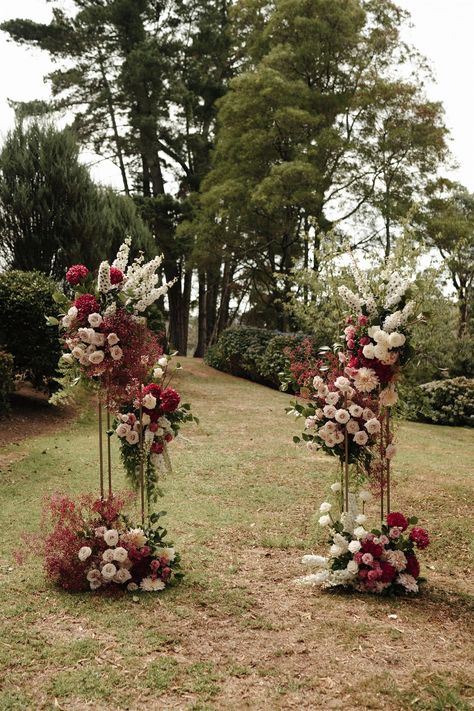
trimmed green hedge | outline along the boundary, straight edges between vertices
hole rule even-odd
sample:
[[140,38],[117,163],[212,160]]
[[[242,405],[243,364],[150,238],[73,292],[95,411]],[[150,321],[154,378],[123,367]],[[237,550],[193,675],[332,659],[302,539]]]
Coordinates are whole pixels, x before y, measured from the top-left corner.
[[10,409],[10,396],[14,389],[14,376],[13,372],[14,364],[14,360],[11,354],[4,351],[0,350],[0,417],[9,413]]
[[13,355],[15,373],[28,379],[37,387],[48,387],[57,370],[58,360],[61,352],[57,329],[46,325],[45,315],[56,315],[57,307],[53,299],[53,294],[57,289],[55,282],[50,278],[39,272],[27,272],[14,270],[0,274],[0,346]]
[[469,426],[474,428],[474,379],[462,377],[457,378],[435,381],[410,389],[404,388],[401,412],[407,419],[443,425]]
[[284,351],[288,347],[292,348],[303,340],[304,336],[300,334],[283,334],[279,332],[253,327],[234,327],[226,330],[221,334],[216,344],[208,350],[205,359],[208,365],[224,372],[276,388],[280,387],[280,373],[287,369],[289,361]]
[[259,362],[269,343],[274,336],[275,332],[253,327],[244,327],[240,328],[231,328],[224,331],[220,336],[216,344],[208,350],[205,360],[211,366],[217,369],[230,374],[266,384],[266,380],[260,373]]

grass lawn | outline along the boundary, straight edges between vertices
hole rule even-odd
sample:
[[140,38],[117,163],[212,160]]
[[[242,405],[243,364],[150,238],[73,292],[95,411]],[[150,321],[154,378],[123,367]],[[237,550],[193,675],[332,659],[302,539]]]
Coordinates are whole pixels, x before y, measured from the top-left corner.
[[[202,424],[183,428],[184,437],[171,445],[175,471],[164,483],[168,530],[183,557],[185,581],[157,596],[104,598],[94,594],[67,594],[52,588],[43,578],[40,561],[17,568],[10,552],[19,545],[21,532],[37,528],[43,495],[57,491],[86,492],[97,488],[97,459],[94,421],[85,418],[52,435],[28,439],[0,450],[1,504],[0,606],[1,710],[50,709],[93,710],[329,709],[360,709],[421,710],[470,709],[474,694],[472,618],[473,570],[473,484],[474,430],[402,423],[398,433],[400,448],[395,463],[394,508],[417,515],[430,531],[433,543],[421,556],[429,583],[419,598],[388,600],[359,595],[326,593],[296,586],[293,579],[306,572],[300,564],[302,552],[317,552],[322,540],[315,524],[317,508],[334,478],[336,463],[328,457],[313,455],[290,441],[300,426],[284,414],[288,396],[220,373],[188,358],[178,384]],[[117,485],[123,488],[124,480],[117,466]]]

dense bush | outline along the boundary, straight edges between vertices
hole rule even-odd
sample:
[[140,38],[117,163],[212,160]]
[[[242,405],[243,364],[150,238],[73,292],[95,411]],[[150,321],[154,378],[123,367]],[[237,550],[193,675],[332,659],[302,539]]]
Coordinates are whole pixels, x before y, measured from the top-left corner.
[[474,426],[474,380],[463,377],[458,377],[451,379],[435,381],[410,389],[406,387],[403,391],[403,402],[401,406],[401,413],[408,419],[443,425]]
[[246,378],[254,381],[266,383],[266,379],[260,373],[259,364],[268,344],[275,335],[275,332],[253,327],[229,328],[221,334],[216,344],[209,349],[206,356],[206,361],[210,366],[233,375]]
[[13,368],[14,362],[12,355],[4,351],[0,350],[0,417],[3,415],[8,413],[10,408],[10,396],[14,388]]
[[[318,348],[314,338],[300,334],[288,334],[252,327],[230,328],[221,334],[217,343],[210,348],[206,356],[206,362],[216,369],[276,388],[280,388],[280,376],[284,371],[287,375],[288,389],[298,389],[302,382],[299,376],[309,372],[314,365]],[[298,373],[293,372],[294,367]]]
[[13,355],[15,373],[26,377],[37,387],[47,386],[55,374],[60,353],[60,348],[57,330],[46,324],[45,315],[56,315],[57,307],[52,296],[56,288],[54,281],[40,272],[11,271],[0,274],[0,346]]
[[297,334],[279,334],[273,336],[268,343],[266,348],[257,363],[258,370],[263,379],[274,387],[279,388],[281,383],[280,374],[289,368],[289,359],[288,352],[293,350],[298,343],[299,345],[305,336]]

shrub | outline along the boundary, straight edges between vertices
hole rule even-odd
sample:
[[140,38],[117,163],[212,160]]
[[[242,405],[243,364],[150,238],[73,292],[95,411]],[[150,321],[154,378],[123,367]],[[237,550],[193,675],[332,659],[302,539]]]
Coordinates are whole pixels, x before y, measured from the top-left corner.
[[316,373],[317,367],[321,362],[318,357],[318,347],[314,338],[303,334],[286,334],[254,327],[229,328],[221,334],[217,343],[208,350],[205,360],[211,367],[279,389],[283,380],[285,384],[284,389],[299,392],[301,386]]
[[0,350],[0,417],[8,413],[10,409],[10,396],[14,388],[13,370],[14,362],[13,356],[9,353]]
[[411,389],[405,388],[403,392],[403,401],[401,405],[401,412],[407,419],[443,425],[474,426],[474,379],[462,377],[431,382]]
[[246,378],[260,383],[269,384],[261,374],[259,364],[268,344],[275,335],[275,332],[253,327],[228,328],[220,336],[216,344],[208,350],[205,360],[210,366],[233,375]]
[[290,355],[297,345],[303,341],[304,336],[300,334],[279,334],[273,336],[269,342],[264,352],[257,363],[261,375],[266,381],[274,387],[279,388],[281,383],[281,379],[280,375],[288,370],[290,366]]
[[36,387],[47,386],[56,372],[58,360],[61,353],[57,329],[47,326],[45,316],[54,314],[58,311],[52,295],[56,290],[56,285],[52,279],[39,272],[10,271],[0,275],[0,312],[2,316],[0,323],[0,345],[14,356],[14,372],[29,379]]

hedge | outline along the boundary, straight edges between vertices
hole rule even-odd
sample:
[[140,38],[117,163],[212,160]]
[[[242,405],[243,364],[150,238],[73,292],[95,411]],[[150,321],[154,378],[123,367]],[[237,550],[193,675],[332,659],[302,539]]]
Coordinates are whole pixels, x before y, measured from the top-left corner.
[[401,412],[407,419],[443,425],[474,426],[474,379],[462,377],[457,378],[435,381],[421,385],[411,389],[405,388],[403,392],[403,401],[401,405]]
[[301,334],[284,334],[280,332],[253,327],[232,327],[221,334],[216,344],[209,349],[206,355],[205,360],[208,365],[224,372],[241,377],[275,388],[280,388],[280,373],[288,369],[289,361],[287,349],[293,348],[302,342],[306,337]]
[[15,373],[27,378],[37,387],[47,387],[56,373],[58,360],[61,352],[57,329],[46,325],[45,315],[56,315],[57,307],[53,299],[53,294],[57,289],[55,282],[50,278],[39,272],[9,271],[0,275],[0,346],[13,355]]
[[9,413],[10,409],[10,396],[14,389],[14,376],[13,372],[14,364],[14,360],[11,354],[4,351],[0,350],[0,417]]

